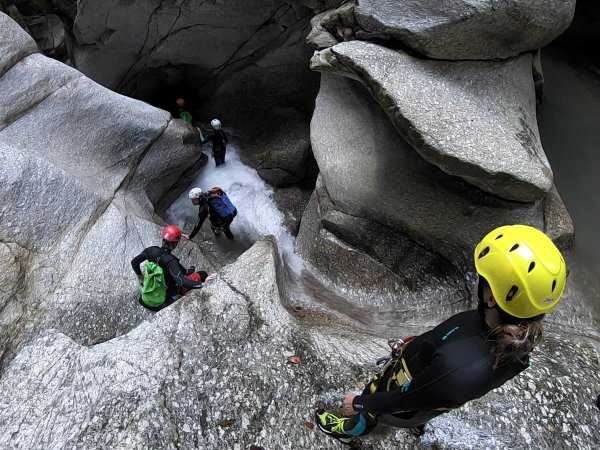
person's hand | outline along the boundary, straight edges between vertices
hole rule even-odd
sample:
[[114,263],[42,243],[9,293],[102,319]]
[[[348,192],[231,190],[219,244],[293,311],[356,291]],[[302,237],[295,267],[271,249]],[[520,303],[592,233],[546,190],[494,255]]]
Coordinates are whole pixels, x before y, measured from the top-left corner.
[[217,276],[217,274],[216,273],[212,273],[208,275],[204,282],[205,284],[210,283],[216,280]]
[[342,413],[343,415],[348,416],[356,414],[356,412],[353,407],[352,405],[354,398],[358,396],[355,394],[350,393],[345,396],[343,400]]

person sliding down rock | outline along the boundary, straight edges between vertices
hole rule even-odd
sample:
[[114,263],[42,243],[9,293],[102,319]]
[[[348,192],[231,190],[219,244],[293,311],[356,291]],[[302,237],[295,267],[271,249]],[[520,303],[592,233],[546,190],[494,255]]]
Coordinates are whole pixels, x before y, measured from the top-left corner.
[[217,167],[225,163],[226,150],[226,146],[228,142],[227,137],[225,133],[222,129],[222,125],[219,119],[213,119],[211,122],[211,127],[212,129],[209,135],[205,138],[201,136],[201,145],[210,141],[212,144],[213,156]]
[[[177,225],[166,225],[161,232],[162,242],[162,247],[153,246],[147,248],[132,260],[131,264],[141,284],[140,293],[140,303],[149,310],[157,311],[170,305],[193,289],[203,288],[203,283],[214,279],[214,274],[209,276],[205,271],[196,272],[193,267],[187,270],[182,266],[177,258],[172,253],[184,235]],[[143,261],[147,261],[142,272],[140,266]]]
[[230,200],[226,193],[220,187],[214,187],[204,194],[201,188],[196,187],[189,191],[189,198],[195,206],[199,206],[198,217],[198,221],[190,235],[190,239],[194,238],[202,227],[208,215],[214,235],[219,235],[222,231],[228,239],[233,240],[234,237],[230,229],[231,223],[237,215],[237,210]]
[[320,430],[346,443],[373,430],[379,421],[396,427],[416,429],[419,435],[423,433],[425,425],[430,419],[473,400],[502,385],[528,367],[530,363],[530,354],[542,338],[542,321],[545,314],[553,311],[559,303],[566,284],[567,270],[562,254],[545,234],[534,228],[522,225],[512,225],[498,228],[486,235],[476,248],[474,256],[478,279],[479,309],[457,314],[426,333],[392,346],[392,352],[380,374],[367,384],[361,395],[347,394],[343,400],[342,414],[321,410],[316,411],[315,420]]

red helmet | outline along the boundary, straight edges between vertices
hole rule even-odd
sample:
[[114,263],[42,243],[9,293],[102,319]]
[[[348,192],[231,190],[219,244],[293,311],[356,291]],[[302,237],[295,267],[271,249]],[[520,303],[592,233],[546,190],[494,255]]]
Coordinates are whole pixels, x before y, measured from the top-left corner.
[[169,224],[164,227],[161,233],[162,239],[168,242],[177,243],[181,240],[182,236],[182,231],[178,226],[173,224]]

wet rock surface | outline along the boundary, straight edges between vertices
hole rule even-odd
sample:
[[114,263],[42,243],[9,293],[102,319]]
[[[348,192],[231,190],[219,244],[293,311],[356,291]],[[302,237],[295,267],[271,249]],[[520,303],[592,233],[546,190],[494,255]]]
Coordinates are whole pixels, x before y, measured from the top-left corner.
[[[374,359],[387,354],[386,337],[419,333],[456,311],[470,307],[470,281],[406,231],[407,225],[398,226],[393,206],[380,201],[383,213],[372,221],[374,200],[369,191],[373,179],[397,193],[387,174],[398,160],[402,182],[426,191],[425,186],[435,186],[441,199],[479,191],[468,184],[447,182],[450,177],[422,160],[398,135],[379,106],[357,82],[332,77],[330,98],[321,97],[319,114],[336,111],[325,123],[333,133],[352,130],[345,157],[357,163],[348,167],[323,132],[313,133],[332,154],[319,153],[322,175],[302,220],[299,244],[349,287],[348,291],[327,291],[318,279],[307,282],[301,299],[289,290],[274,240],[262,239],[235,262],[221,270],[215,283],[154,315],[137,304],[137,284],[128,261],[143,248],[158,243],[161,209],[186,188],[184,181],[201,158],[197,147],[189,144],[189,129],[165,112],[107,90],[68,67],[37,54],[34,42],[0,13],[0,189],[4,202],[0,212],[0,401],[0,447],[10,449],[87,448],[261,448],[265,449],[340,448],[339,444],[316,431],[311,417],[316,406],[334,406],[344,392],[359,389],[375,371]],[[376,450],[426,448],[596,448],[600,420],[595,405],[600,369],[596,353],[583,337],[597,337],[598,309],[590,308],[583,280],[573,278],[566,305],[549,325],[548,341],[534,355],[532,367],[523,375],[485,397],[432,422],[420,440],[403,430],[381,429],[354,447]],[[563,204],[555,196],[550,203],[522,206],[559,236],[572,234]],[[184,265],[212,269],[213,262],[197,244],[187,242],[176,251]],[[377,177],[358,177],[356,192],[339,180],[358,168]],[[289,202],[304,210],[305,194],[291,193]],[[367,113],[371,129],[357,127]],[[155,15],[167,12],[167,2],[162,2]],[[349,103],[354,110],[333,110]],[[86,8],[103,6],[81,1]]]
[[325,72],[332,72],[361,80],[386,112],[398,130],[421,156],[447,173],[458,176],[486,191],[511,200],[532,201],[543,197],[552,185],[552,172],[541,145],[536,121],[534,89],[531,68],[531,56],[527,55],[508,62],[444,62],[420,60],[405,53],[369,43],[355,41],[340,44],[315,54],[310,67]]
[[506,58],[543,47],[560,35],[569,26],[575,11],[575,0],[513,0],[505,1],[453,0],[442,2],[425,2],[418,0],[405,0],[401,2],[393,0],[357,0],[355,16],[362,29],[375,35],[393,38],[421,54],[432,58],[465,60]]
[[18,25],[12,20],[0,19],[0,77],[16,63],[25,57],[38,51],[37,47],[33,39]]
[[[316,431],[311,423],[312,412],[318,404],[331,405],[344,391],[358,388],[374,371],[373,359],[386,352],[382,339],[320,325],[305,325],[283,307],[285,299],[278,285],[281,269],[273,241],[267,240],[258,243],[225,271],[211,287],[161,312],[124,336],[90,347],[82,347],[64,335],[51,330],[24,348],[7,368],[0,382],[0,442],[4,448],[96,447],[161,448],[247,448],[252,445],[264,448],[339,448],[339,444]],[[489,448],[528,448],[530,444],[544,442],[544,448],[556,448],[568,442],[586,450],[598,439],[598,417],[590,387],[576,381],[582,379],[598,384],[598,363],[595,352],[584,344],[574,345],[552,336],[534,357],[531,369],[481,400],[433,421],[420,440],[403,431],[384,428],[355,447],[373,449],[454,448],[484,445]],[[299,356],[299,365],[288,362],[292,355]],[[27,395],[35,385],[35,396]]]

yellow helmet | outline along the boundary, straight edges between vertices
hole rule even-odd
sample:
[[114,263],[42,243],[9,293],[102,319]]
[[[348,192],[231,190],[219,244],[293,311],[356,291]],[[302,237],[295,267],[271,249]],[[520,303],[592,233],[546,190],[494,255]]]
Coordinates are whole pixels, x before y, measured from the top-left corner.
[[475,249],[474,259],[477,272],[488,282],[498,306],[511,316],[524,319],[552,312],[560,301],[566,284],[567,268],[562,254],[547,235],[535,228],[524,225],[510,225],[497,228],[485,236]]

